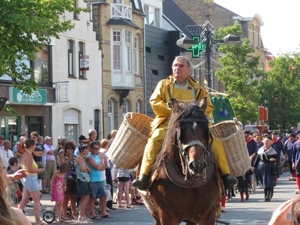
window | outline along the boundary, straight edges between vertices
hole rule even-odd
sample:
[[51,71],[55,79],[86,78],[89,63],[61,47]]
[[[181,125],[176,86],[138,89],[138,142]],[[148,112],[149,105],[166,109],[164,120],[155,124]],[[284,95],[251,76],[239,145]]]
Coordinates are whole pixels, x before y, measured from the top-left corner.
[[159,25],[159,9],[156,8],[152,6],[146,5],[144,5],[145,20],[145,24],[157,27],[159,27],[160,23]]
[[136,111],[137,113],[141,113],[141,103],[139,99],[136,103]]
[[[73,18],[77,20],[79,20],[79,14],[78,14],[74,12],[73,14]],[[78,0],[74,0],[74,8],[78,8],[78,4],[79,6],[78,1]]]
[[121,32],[119,31],[114,31],[113,34],[113,69],[116,70],[121,70]]
[[76,110],[71,108],[64,111],[64,136],[69,139],[72,140],[77,140],[79,135],[78,136],[79,130],[79,111]]
[[80,42],[78,44],[78,60],[79,74],[79,78],[85,78],[85,71],[81,70],[80,67],[80,59],[84,54],[84,43]]
[[250,42],[253,47],[254,45],[254,27],[252,23],[250,26]]
[[140,74],[140,70],[139,59],[140,55],[139,57],[139,37],[137,36],[135,37],[134,48],[134,73],[136,74]]
[[126,100],[125,99],[122,105],[123,116],[125,116],[128,111],[128,101]]
[[131,44],[131,32],[127,30],[125,30],[125,37],[126,53],[126,69],[127,71],[131,71],[131,61],[132,63],[131,52],[132,49]]
[[134,5],[135,9],[140,10],[139,0],[133,0]]
[[75,76],[74,73],[74,51],[73,53],[74,49],[74,42],[72,40],[68,40],[68,76]]
[[256,47],[260,47],[259,40],[259,28],[257,25],[255,33],[255,45]]
[[114,130],[114,101],[115,100],[111,99],[109,100],[108,101],[108,125],[109,131]]
[[49,71],[49,62],[50,57],[49,54],[50,48],[49,46],[45,46],[43,49],[35,54],[35,59],[33,64],[34,70],[34,77],[36,82],[38,83],[42,83],[47,84],[51,81],[49,81],[50,76]]
[[[35,59],[34,61],[30,61],[26,55],[18,59],[16,59],[16,70],[21,73],[23,70],[23,66],[20,64],[22,63],[26,66],[24,67],[30,68],[33,70],[33,74],[28,75],[24,78],[27,79],[34,78],[37,83],[42,84],[49,84],[50,80],[50,69],[49,71],[50,65],[50,53],[51,47],[49,46],[44,46],[40,51],[35,54]],[[12,77],[5,74],[1,76],[0,80],[12,81]],[[18,78],[17,81],[19,80]]]

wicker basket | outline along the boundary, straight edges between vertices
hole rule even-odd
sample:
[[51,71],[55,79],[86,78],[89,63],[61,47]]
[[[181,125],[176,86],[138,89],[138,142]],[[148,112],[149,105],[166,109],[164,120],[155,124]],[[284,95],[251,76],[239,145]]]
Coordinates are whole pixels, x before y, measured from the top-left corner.
[[246,144],[243,129],[243,125],[239,121],[231,120],[227,120],[229,121],[224,121],[212,126],[210,130],[213,135],[221,140],[224,148],[228,163],[231,175],[237,177],[245,174],[251,167],[248,150]]
[[143,156],[144,149],[150,134],[151,130],[151,124],[153,119],[145,115],[138,113],[129,112],[125,116],[123,121],[111,146],[108,151],[108,155],[113,162],[113,163],[122,168],[127,169],[132,169],[136,167],[141,161]]

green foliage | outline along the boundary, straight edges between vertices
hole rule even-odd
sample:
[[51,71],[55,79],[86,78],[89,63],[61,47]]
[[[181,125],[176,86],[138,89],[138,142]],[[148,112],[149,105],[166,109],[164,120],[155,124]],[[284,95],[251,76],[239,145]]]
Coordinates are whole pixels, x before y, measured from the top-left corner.
[[[229,99],[235,111],[238,120],[239,120],[244,124],[251,122],[256,122],[258,117],[258,104],[260,96],[260,92],[258,90],[259,83],[258,81],[264,74],[263,70],[258,69],[259,61],[259,57],[253,56],[254,50],[250,44],[249,40],[245,38],[240,44],[231,45],[219,45],[219,52],[223,52],[227,54],[218,60],[222,66],[222,68],[217,70],[216,75],[221,83],[225,84],[227,88],[226,94],[229,94]],[[230,33],[239,36],[242,34],[241,28],[236,22],[233,26],[218,29],[216,37],[220,37],[225,36]]]
[[72,12],[79,13],[85,10],[74,7],[74,0],[0,0],[0,53],[0,76],[6,75],[13,78],[13,86],[28,93],[31,93],[32,89],[36,89],[38,85],[35,80],[30,78],[33,73],[32,69],[27,66],[24,62],[24,60],[34,60],[35,53],[41,49],[45,45],[49,44],[51,37],[59,38],[59,33],[64,32],[73,28],[71,20],[62,21],[60,17],[65,12]]
[[299,115],[300,110],[300,106],[297,102],[296,95],[299,91],[300,84],[300,80],[298,79],[300,72],[300,52],[295,52],[289,53],[282,54],[268,63],[271,68],[271,70],[267,72],[265,79],[262,80],[261,85],[259,89],[261,96],[260,100],[260,104],[268,107],[269,118],[268,122],[270,129],[288,129],[292,126],[297,127],[297,123],[300,122]]

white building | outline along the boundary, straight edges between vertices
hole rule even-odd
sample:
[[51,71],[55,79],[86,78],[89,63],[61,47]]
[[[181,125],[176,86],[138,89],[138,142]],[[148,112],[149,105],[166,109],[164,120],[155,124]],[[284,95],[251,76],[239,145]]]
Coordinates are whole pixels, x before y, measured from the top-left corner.
[[[99,49],[99,44],[96,40],[96,34],[93,30],[93,26],[89,12],[78,14],[66,13],[60,18],[65,19],[71,19],[74,24],[74,29],[61,34],[60,39],[56,39],[53,49],[53,80],[56,90],[56,102],[52,107],[52,128],[53,144],[57,145],[57,138],[63,136],[78,141],[78,137],[82,134],[88,136],[88,129],[97,129],[100,141],[103,133],[102,118],[102,53]],[[86,3],[82,1],[77,1],[79,7],[87,7]]]

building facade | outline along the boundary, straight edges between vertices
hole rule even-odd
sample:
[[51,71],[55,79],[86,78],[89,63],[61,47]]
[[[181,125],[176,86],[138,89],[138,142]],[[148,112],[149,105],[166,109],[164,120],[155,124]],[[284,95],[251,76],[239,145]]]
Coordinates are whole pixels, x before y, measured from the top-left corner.
[[93,28],[96,33],[96,38],[99,43],[99,48],[102,52],[102,72],[103,78],[102,82],[103,104],[103,129],[105,138],[113,129],[118,129],[124,119],[124,115],[128,112],[135,112],[144,113],[145,109],[144,88],[145,79],[144,62],[144,15],[142,9],[142,3],[138,0],[103,0],[91,2],[93,24]]
[[[82,134],[87,136],[89,129],[95,129],[98,133],[99,140],[103,137],[103,127],[102,82],[102,52],[99,48],[99,44],[96,38],[96,34],[93,30],[93,24],[90,12],[83,12],[79,14],[71,13],[66,13],[61,16],[62,19],[70,19],[74,24],[74,28],[64,33],[60,34],[60,39],[55,40],[55,44],[52,46],[53,52],[53,85],[55,89],[55,101],[52,106],[52,134],[45,135],[52,135],[54,141],[61,137],[65,137],[78,142],[78,137]],[[77,0],[75,6],[89,9],[87,3],[82,0]]]

